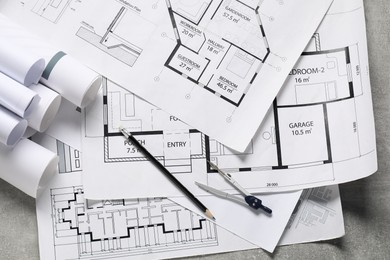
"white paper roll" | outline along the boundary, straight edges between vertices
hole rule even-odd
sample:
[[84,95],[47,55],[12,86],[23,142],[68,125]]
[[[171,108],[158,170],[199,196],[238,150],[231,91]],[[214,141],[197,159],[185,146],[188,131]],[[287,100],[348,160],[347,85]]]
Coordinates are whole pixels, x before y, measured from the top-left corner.
[[[13,22],[3,15],[0,15],[0,32],[1,30],[0,39],[0,71],[22,84],[26,86],[38,83],[39,80],[45,68],[45,60],[36,53],[32,52],[28,49],[19,46],[14,44],[17,40],[29,41],[24,37],[21,38],[12,36],[12,37],[7,33],[15,27]],[[18,30],[19,34],[23,34],[22,30]]]
[[71,57],[61,52],[59,52],[49,61],[42,78],[40,82],[49,87],[74,104],[79,107],[84,108],[94,100],[102,83],[102,77],[98,74]]
[[83,108],[89,104],[96,96],[101,84],[102,77],[98,74],[63,52],[51,46],[41,39],[28,32],[5,16],[0,13],[0,39],[7,39],[13,42],[13,45],[19,48],[25,49],[34,54],[44,58],[46,65],[41,79],[41,83],[51,88],[58,93],[64,98],[68,100],[77,106]]
[[27,127],[27,128],[22,138],[29,138],[36,134],[37,132],[38,131],[30,127]]
[[27,139],[22,139],[14,149],[10,149],[0,145],[0,177],[6,181],[24,192],[30,196],[36,198],[40,190],[45,187],[48,182],[56,172],[58,161],[57,155],[45,148]]
[[34,110],[40,99],[39,95],[34,91],[26,87],[4,74],[0,72],[0,104],[22,118],[28,117],[32,112]]
[[44,132],[50,125],[53,121],[58,112],[61,102],[61,96],[57,93],[45,86],[40,84],[30,86],[30,89],[38,93],[40,97],[40,101],[39,102],[29,117],[27,117],[28,125],[32,128],[40,132]]
[[5,108],[1,106],[0,107],[0,143],[1,143],[8,146],[13,146],[18,142],[25,132],[27,127],[27,121],[17,116],[16,115]]

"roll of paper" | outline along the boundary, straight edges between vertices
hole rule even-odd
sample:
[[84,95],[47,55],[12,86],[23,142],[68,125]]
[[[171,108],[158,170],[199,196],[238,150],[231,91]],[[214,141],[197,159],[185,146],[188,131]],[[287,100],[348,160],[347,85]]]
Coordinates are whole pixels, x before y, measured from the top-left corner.
[[63,52],[57,52],[48,63],[41,79],[41,83],[49,87],[74,104],[79,107],[84,108],[94,100],[98,92],[102,82],[102,77],[98,74]]
[[38,131],[28,126],[22,138],[29,138],[36,134]]
[[39,102],[36,106],[31,115],[27,118],[29,126],[34,129],[40,132],[44,132],[50,125],[53,121],[58,112],[61,102],[61,96],[57,93],[45,86],[40,84],[30,86],[30,89],[34,91],[39,94],[40,98]]
[[60,94],[64,98],[68,100],[77,106],[82,108],[88,105],[96,96],[102,81],[102,77],[98,74],[63,52],[51,46],[41,39],[28,32],[5,16],[0,13],[0,42],[3,38],[9,40],[15,48],[22,48],[43,58],[47,64],[43,72],[42,78],[40,79],[41,83],[49,87]]
[[12,150],[2,145],[0,147],[0,178],[6,181],[32,197],[36,198],[49,181],[54,174],[56,173],[58,161],[57,155],[45,148],[28,139],[22,139]]
[[3,15],[0,15],[0,31],[2,32],[0,35],[0,71],[22,84],[26,86],[38,83],[38,82],[45,68],[45,60],[36,53],[32,52],[27,48],[23,48],[18,45],[14,45],[15,41],[23,40],[28,42],[28,37],[14,37],[10,38],[7,32],[14,28],[14,23]]
[[28,117],[32,112],[38,103],[40,99],[39,95],[34,91],[26,87],[4,74],[0,72],[0,104],[22,118]]
[[[27,121],[17,116],[16,115],[5,108],[1,106],[0,107],[0,143],[1,143],[7,146],[13,146],[18,142],[25,132],[27,127]],[[0,165],[2,166],[1,162]]]

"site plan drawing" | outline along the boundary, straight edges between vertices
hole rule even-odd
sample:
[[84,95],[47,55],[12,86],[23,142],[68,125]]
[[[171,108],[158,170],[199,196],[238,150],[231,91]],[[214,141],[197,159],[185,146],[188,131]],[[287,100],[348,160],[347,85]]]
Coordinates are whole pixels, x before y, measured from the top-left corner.
[[[29,0],[22,4],[8,1],[2,11],[8,16],[40,35],[49,39],[55,45],[121,86],[197,129],[223,144],[236,150],[242,152],[246,149],[287,76],[328,9],[332,0],[295,1],[219,0],[197,0],[193,1],[171,0],[142,1],[138,0],[123,1],[119,0],[74,1],[71,10],[60,13],[54,22],[44,18],[52,9],[67,10],[65,1],[43,1]],[[39,12],[36,7],[38,3],[40,7]]]
[[[336,4],[331,11],[315,34],[297,64],[290,72],[283,89],[276,98],[259,130],[244,153],[239,153],[224,146],[215,140],[141,99],[109,80],[104,80],[103,89],[93,106],[89,107],[85,112],[83,143],[86,150],[85,161],[85,192],[90,199],[102,196],[117,198],[122,196],[129,197],[136,195],[125,184],[130,183],[140,185],[150,177],[165,182],[143,155],[124,139],[118,128],[123,127],[134,134],[141,143],[188,187],[196,194],[207,194],[195,186],[195,181],[223,189],[232,189],[208,165],[208,160],[216,164],[220,168],[231,173],[236,180],[246,188],[254,192],[282,191],[336,184],[364,177],[376,171],[376,157],[375,136],[370,85],[368,77],[368,65],[364,31],[360,34],[353,34],[341,42],[339,34],[349,34],[348,25],[364,22],[362,5],[358,3],[347,3],[343,5]],[[178,191],[173,188],[162,191],[162,186],[155,185],[146,192],[169,194],[174,197]],[[105,192],[99,189],[104,182],[114,186],[118,189]],[[145,167],[149,170],[140,179],[137,173]],[[344,26],[334,27],[335,21],[343,20]],[[108,179],[106,172],[112,173]]]

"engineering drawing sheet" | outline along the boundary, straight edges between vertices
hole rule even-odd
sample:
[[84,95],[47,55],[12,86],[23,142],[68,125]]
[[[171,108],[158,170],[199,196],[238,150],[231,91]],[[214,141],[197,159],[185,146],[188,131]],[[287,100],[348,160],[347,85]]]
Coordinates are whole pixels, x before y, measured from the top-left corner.
[[[343,236],[345,233],[343,215],[338,187],[337,185],[329,186],[303,190],[281,238],[277,244],[280,245],[303,243],[333,239]],[[247,221],[238,222],[228,218],[219,218],[217,222],[231,231],[240,236],[245,238],[249,241],[255,240],[258,235],[253,228],[253,223],[261,221],[262,216],[254,211],[246,211],[236,203],[232,202],[225,205],[226,201],[213,195],[208,196],[202,196],[202,200],[209,205],[213,205],[213,213],[225,212],[225,216],[231,212],[238,211],[240,215],[234,217],[244,219]],[[185,207],[192,208],[191,202],[184,197],[179,198],[172,198],[172,200]],[[259,198],[264,199],[271,195],[260,194]],[[286,200],[285,206],[289,205]],[[265,234],[269,231],[263,230]]]
[[52,42],[108,78],[220,142],[242,153],[255,133],[287,76],[329,7],[333,0],[303,0],[287,1],[265,0],[197,0],[193,1],[173,0],[143,1],[139,0],[51,1],[29,0],[22,3],[7,0],[1,11]]
[[[263,214],[259,214],[234,202],[223,200],[214,196],[202,196],[202,201],[212,206],[214,214],[219,215],[217,225],[209,221],[185,198],[176,198],[169,200],[165,198],[101,200],[86,200],[80,178],[81,162],[79,158],[81,152],[48,135],[34,135],[34,140],[47,148],[57,152],[59,156],[59,173],[41,197],[37,201],[37,213],[39,228],[41,259],[105,259],[109,257],[123,257],[127,259],[139,259],[140,255],[145,255],[146,259],[160,259],[164,257],[173,257],[196,254],[201,245],[203,254],[217,252],[226,246],[231,250],[241,250],[255,248],[255,245],[270,251],[274,249],[291,213],[290,219],[279,244],[299,243],[339,237],[344,233],[340,199],[337,186],[316,188],[304,191],[295,206],[300,193],[268,195],[261,195],[262,199],[276,211],[272,218]],[[253,229],[253,223],[257,223],[256,225],[263,235],[259,236]],[[68,171],[61,170],[70,165],[80,165],[76,168],[68,167]],[[239,217],[244,217],[249,221],[237,222]],[[229,214],[221,214],[228,209]],[[236,235],[252,243],[247,243]]]
[[321,187],[304,190],[286,227],[283,235],[278,245],[284,245],[298,243],[305,243],[309,242],[334,239],[345,235],[343,215],[338,185],[334,185],[332,186]]
[[[42,259],[105,259],[115,257],[129,259],[138,259],[142,254],[147,259],[157,259],[249,249],[260,247],[270,252],[274,250],[299,198],[301,191],[290,193],[268,195],[262,199],[276,211],[272,216],[254,212],[249,209],[228,201],[212,201],[219,198],[212,197],[204,199],[210,205],[215,204],[214,208],[221,221],[215,223],[205,218],[201,212],[185,199],[178,204],[171,199],[163,198],[149,198],[90,200],[85,199],[83,186],[81,180],[82,162],[78,159],[81,152],[48,135],[40,134],[34,136],[34,140],[47,148],[57,152],[60,158],[59,165],[59,172],[43,194],[37,201],[37,211]],[[256,232],[247,237],[240,236],[230,229],[237,228],[237,218],[244,215],[250,218],[252,222],[244,222],[239,226],[244,230],[253,230],[253,221],[261,233],[268,234],[259,236]],[[231,209],[231,214],[225,214],[216,208],[217,204],[219,208]]]
[[206,218],[201,214],[189,210],[166,198],[159,198],[104,200],[85,200],[81,177],[80,169],[70,169],[66,172],[62,171],[65,165],[75,164],[76,158],[69,156],[60,156],[65,153],[73,154],[80,152],[47,135],[37,135],[34,140],[58,153],[60,157],[59,172],[53,179],[47,188],[37,200],[37,212],[40,244],[40,259],[112,259],[160,259],[250,249],[257,247]]
[[[348,1],[336,1],[297,64],[290,72],[284,87],[274,101],[262,125],[244,153],[238,153],[226,147],[198,130],[187,125],[175,117],[138,98],[133,94],[109,80],[105,80],[102,91],[94,104],[86,110],[83,143],[86,150],[85,158],[85,190],[88,198],[110,197],[114,198],[135,196],[134,192],[128,188],[128,184],[145,185],[150,188],[144,194],[168,194],[175,197],[178,191],[165,185],[147,185],[148,178],[158,178],[158,183],[166,181],[163,177],[131,143],[127,143],[117,128],[124,127],[134,134],[141,143],[188,187],[196,194],[206,194],[197,188],[194,181],[223,189],[231,188],[223,179],[208,166],[207,159],[222,169],[231,173],[238,182],[253,192],[284,191],[336,184],[368,176],[376,171],[376,157],[375,136],[364,24],[364,12],[362,2]],[[118,189],[105,191],[100,188],[103,183],[108,183]],[[361,30],[357,33],[350,30],[356,23]],[[142,169],[148,169],[140,179],[138,173]],[[343,21],[341,26],[337,21]]]

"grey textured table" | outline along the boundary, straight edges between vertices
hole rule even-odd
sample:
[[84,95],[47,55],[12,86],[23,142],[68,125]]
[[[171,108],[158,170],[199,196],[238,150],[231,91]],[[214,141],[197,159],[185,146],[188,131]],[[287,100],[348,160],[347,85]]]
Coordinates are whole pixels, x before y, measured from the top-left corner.
[[[371,78],[376,124],[379,171],[369,178],[346,184],[340,185],[340,189],[345,219],[346,236],[335,240],[317,243],[288,246],[278,248],[272,256],[261,250],[253,250],[209,256],[198,256],[190,259],[266,259],[270,258],[283,259],[390,259],[390,174],[390,86],[390,0],[369,0],[365,2],[369,49]],[[38,242],[38,234],[35,209],[35,200],[19,191],[0,179],[0,259],[39,259]]]

